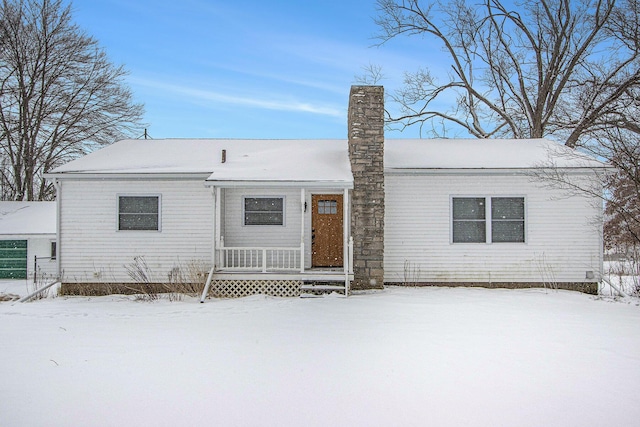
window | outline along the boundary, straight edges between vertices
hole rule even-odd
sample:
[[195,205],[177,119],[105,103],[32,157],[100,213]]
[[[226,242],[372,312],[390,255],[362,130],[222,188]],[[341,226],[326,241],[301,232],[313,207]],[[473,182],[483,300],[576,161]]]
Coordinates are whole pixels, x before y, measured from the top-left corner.
[[246,197],[243,199],[244,207],[244,225],[284,225],[284,197]]
[[338,204],[336,200],[318,200],[318,214],[337,214],[337,208]]
[[491,213],[492,222],[491,226],[492,236],[492,242],[524,242],[524,198],[518,197],[497,197],[491,199]]
[[482,243],[486,242],[486,219],[485,198],[453,198],[453,243]]
[[57,256],[57,243],[56,241],[52,241],[51,243],[50,241],[50,258],[53,260],[55,260]]
[[118,196],[118,230],[148,230],[159,231],[160,196]]
[[525,205],[523,197],[495,197],[491,198],[479,197],[452,197],[452,243],[493,243],[516,242],[521,243],[525,242]]

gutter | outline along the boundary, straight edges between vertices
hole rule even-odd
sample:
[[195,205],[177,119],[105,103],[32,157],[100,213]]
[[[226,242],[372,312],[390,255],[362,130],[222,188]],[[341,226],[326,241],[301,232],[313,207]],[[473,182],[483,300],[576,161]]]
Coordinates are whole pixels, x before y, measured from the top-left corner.
[[44,178],[53,180],[64,179],[93,179],[106,180],[110,179],[117,180],[142,179],[147,180],[204,180],[210,176],[211,172],[183,173],[173,173],[169,172],[165,173],[145,173],[141,172],[129,173],[109,173],[93,172],[89,173],[83,172],[62,172],[58,173],[49,173],[43,174]]
[[56,190],[56,272],[58,280],[61,280],[61,248],[60,240],[61,228],[61,189],[62,183],[58,179],[54,179],[54,186]]
[[478,175],[530,175],[536,172],[563,170],[561,171],[576,175],[589,175],[594,173],[610,170],[611,166],[603,165],[604,166],[584,167],[558,167],[556,168],[550,167],[510,168],[385,168],[384,175],[465,175],[469,176]]
[[333,181],[299,181],[293,180],[287,181],[267,180],[263,181],[259,180],[219,180],[207,179],[204,184],[207,187],[219,187],[223,188],[244,187],[260,188],[265,187],[291,187],[298,188],[302,187],[307,188],[329,188],[333,189],[337,188],[344,189],[353,189],[353,181],[343,181],[339,180]]

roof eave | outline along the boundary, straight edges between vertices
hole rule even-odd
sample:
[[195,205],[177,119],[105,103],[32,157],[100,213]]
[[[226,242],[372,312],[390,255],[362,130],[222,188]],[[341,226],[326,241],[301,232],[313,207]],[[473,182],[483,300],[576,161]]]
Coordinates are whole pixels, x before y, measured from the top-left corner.
[[222,187],[226,188],[239,187],[251,187],[253,188],[280,187],[313,188],[328,188],[349,189],[353,189],[353,181],[335,180],[324,180],[320,181],[312,180],[205,180],[205,186],[212,187]]
[[156,180],[164,180],[168,179],[179,180],[205,180],[210,176],[211,172],[123,172],[54,172],[43,174],[44,178],[51,180],[62,179],[97,179],[104,180],[112,179],[116,180],[133,179]]
[[591,174],[597,171],[604,171],[612,167],[603,164],[602,165],[587,167],[537,167],[515,168],[396,168],[385,168],[385,174],[394,175],[409,175],[413,174],[434,175],[483,175],[487,174],[496,175],[531,175],[532,173],[557,170],[561,170],[564,172],[574,174]]

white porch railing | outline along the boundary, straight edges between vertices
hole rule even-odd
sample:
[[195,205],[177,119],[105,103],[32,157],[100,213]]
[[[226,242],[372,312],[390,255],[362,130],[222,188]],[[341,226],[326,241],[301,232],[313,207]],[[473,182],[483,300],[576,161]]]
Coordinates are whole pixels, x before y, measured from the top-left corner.
[[256,271],[265,273],[272,271],[303,271],[304,255],[304,249],[302,245],[296,248],[288,247],[225,247],[222,239],[218,248],[218,270],[247,271]]
[[[223,237],[216,249],[216,269],[222,271],[249,271],[256,272],[293,271],[304,272],[304,245],[302,244],[298,247],[225,247]],[[347,243],[347,256],[344,260],[345,264],[345,273],[349,274],[353,274],[353,240],[350,236]]]

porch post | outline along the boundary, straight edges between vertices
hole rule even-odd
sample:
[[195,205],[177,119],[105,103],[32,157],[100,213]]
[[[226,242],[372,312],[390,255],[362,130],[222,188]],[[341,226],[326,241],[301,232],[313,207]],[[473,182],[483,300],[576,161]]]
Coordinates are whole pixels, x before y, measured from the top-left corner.
[[[215,187],[215,222],[214,229],[215,227],[214,238],[214,247],[219,247],[222,239],[221,228],[221,216],[222,212],[221,191],[222,191],[220,187]],[[219,266],[219,262],[218,257],[217,258],[214,253],[214,267]]]
[[217,208],[218,204],[216,186],[211,188],[213,202],[212,217],[212,232],[211,236],[212,240],[212,244],[211,263],[212,271],[215,270],[216,264],[216,259],[217,237]]
[[349,272],[351,268],[350,264],[349,251],[350,228],[349,223],[350,217],[349,194],[349,189],[345,188],[343,192],[343,263],[345,278],[345,296],[347,296],[349,291]]
[[305,188],[301,188],[301,221],[300,254],[300,272],[304,274],[305,266],[305,262],[304,258],[305,252],[305,216],[306,218],[305,205],[306,199]]

